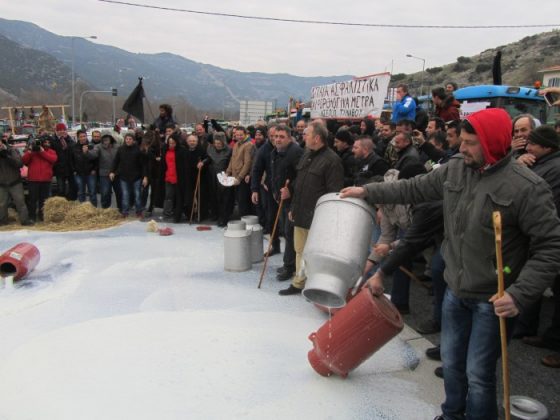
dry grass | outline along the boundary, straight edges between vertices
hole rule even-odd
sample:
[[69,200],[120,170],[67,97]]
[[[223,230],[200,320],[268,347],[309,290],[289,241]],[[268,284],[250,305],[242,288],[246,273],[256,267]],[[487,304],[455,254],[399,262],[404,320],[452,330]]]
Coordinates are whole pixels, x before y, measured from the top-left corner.
[[113,208],[105,209],[94,208],[90,202],[80,203],[73,201],[69,201],[61,197],[51,197],[45,202],[44,211],[44,222],[36,224],[32,226],[21,226],[17,221],[16,213],[11,209],[9,210],[8,225],[0,227],[0,231],[11,231],[25,229],[40,231],[54,231],[59,232],[93,230],[107,228],[119,225],[124,221],[118,210]]

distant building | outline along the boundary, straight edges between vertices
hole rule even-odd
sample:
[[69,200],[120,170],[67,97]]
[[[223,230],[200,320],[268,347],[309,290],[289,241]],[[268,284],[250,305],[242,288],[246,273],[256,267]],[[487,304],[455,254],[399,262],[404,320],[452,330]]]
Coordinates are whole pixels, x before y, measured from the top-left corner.
[[540,70],[539,73],[543,73],[543,87],[560,87],[560,65],[556,65]]
[[[556,65],[544,69],[539,71],[539,73],[543,73],[543,80],[542,87],[560,87],[560,65]],[[548,109],[547,116],[547,122],[552,123],[560,119],[560,106],[555,106]]]

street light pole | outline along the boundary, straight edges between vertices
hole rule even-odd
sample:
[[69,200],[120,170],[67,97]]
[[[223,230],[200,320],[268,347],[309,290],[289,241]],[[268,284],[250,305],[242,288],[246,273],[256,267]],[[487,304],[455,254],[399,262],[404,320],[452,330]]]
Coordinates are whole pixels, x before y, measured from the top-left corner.
[[421,79],[420,96],[424,95],[423,94],[423,85],[424,79],[425,65],[426,59],[419,57],[414,56],[410,54],[406,54],[406,57],[413,58],[420,60],[423,62],[422,72],[421,75]]
[[[80,36],[71,36],[71,78],[72,100],[72,123],[74,124],[76,120],[75,113],[75,68],[74,47],[74,43],[75,39],[79,38],[84,39],[97,39],[97,36],[93,35],[84,37]],[[81,121],[81,115],[80,118]]]

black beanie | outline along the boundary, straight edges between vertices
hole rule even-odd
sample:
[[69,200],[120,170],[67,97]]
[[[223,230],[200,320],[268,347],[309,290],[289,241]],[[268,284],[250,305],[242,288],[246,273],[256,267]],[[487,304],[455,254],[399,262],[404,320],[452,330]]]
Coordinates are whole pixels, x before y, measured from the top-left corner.
[[545,125],[538,127],[531,131],[528,137],[528,141],[541,146],[555,149],[559,149],[560,145],[560,137],[553,128],[549,126]]
[[353,137],[349,130],[347,129],[341,129],[339,130],[338,130],[335,136],[335,139],[347,143],[348,145],[352,145],[353,143]]
[[398,179],[409,179],[414,177],[420,174],[424,174],[427,173],[425,166],[420,163],[412,163],[408,165],[406,165],[400,170],[398,175]]

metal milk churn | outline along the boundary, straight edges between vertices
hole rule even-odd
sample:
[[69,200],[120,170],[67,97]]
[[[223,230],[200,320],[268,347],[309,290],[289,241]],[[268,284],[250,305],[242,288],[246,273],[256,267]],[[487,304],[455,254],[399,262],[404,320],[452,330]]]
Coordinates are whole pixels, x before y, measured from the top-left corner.
[[249,216],[244,216],[240,219],[246,223],[246,229],[251,233],[250,239],[251,255],[251,259],[252,263],[257,263],[263,261],[264,257],[263,248],[263,230],[261,226],[258,221],[258,216],[248,215]]
[[250,270],[252,266],[251,260],[250,241],[251,232],[246,229],[245,222],[238,220],[234,221],[230,221],[224,233],[224,269],[227,271],[233,271],[238,272]]
[[348,291],[360,279],[369,251],[374,223],[374,211],[364,200],[352,198],[341,199],[338,193],[329,193],[321,197],[317,202],[312,223],[303,253],[307,280],[303,294],[306,298],[314,303],[331,308],[343,307],[346,303],[346,298]]

